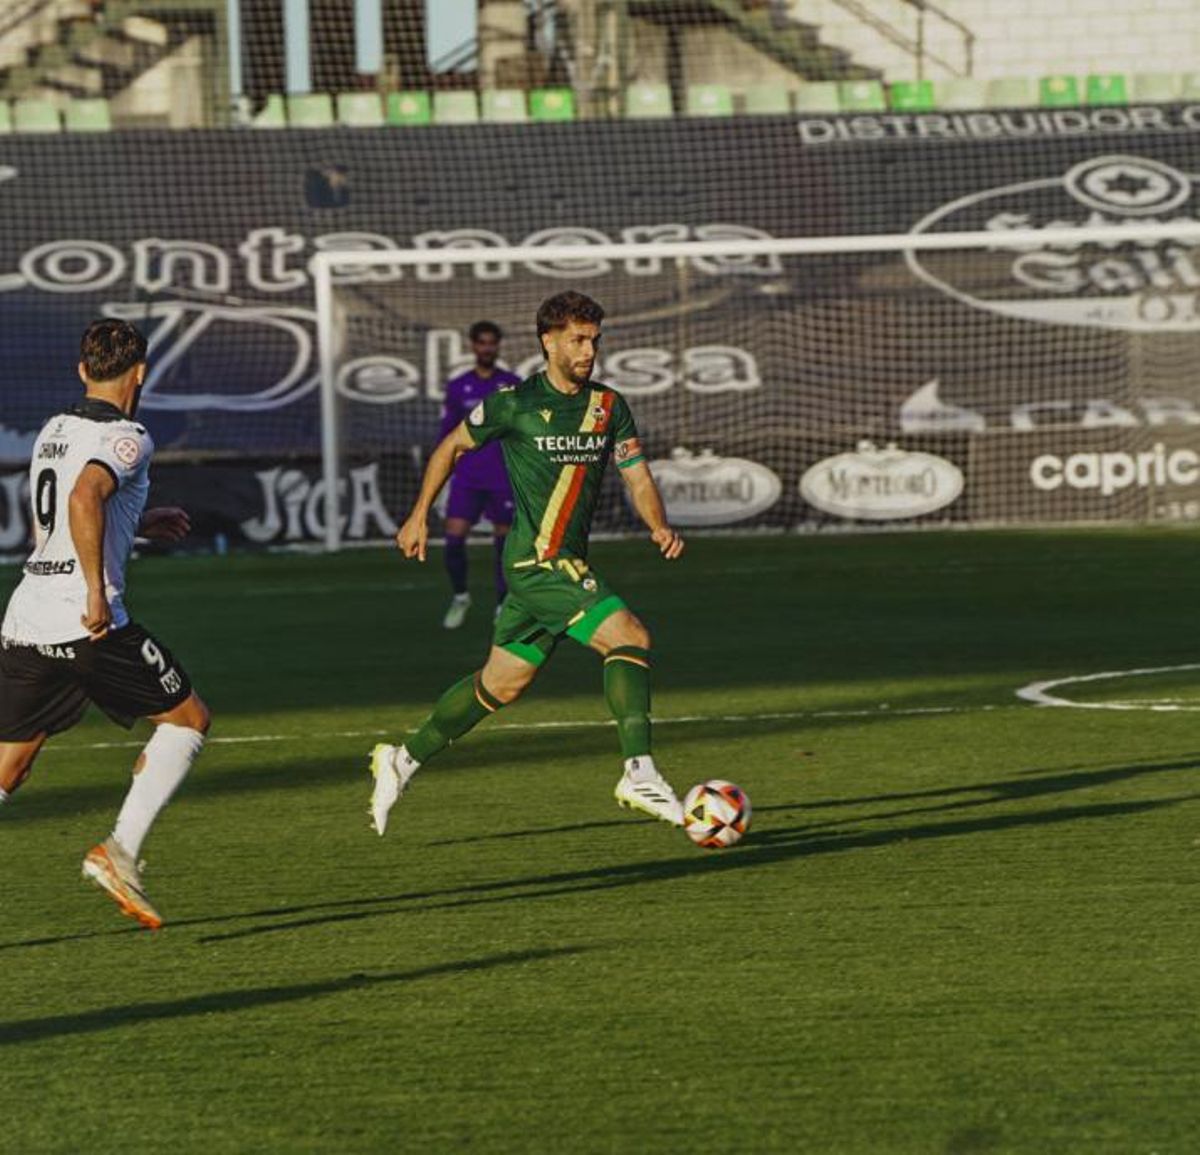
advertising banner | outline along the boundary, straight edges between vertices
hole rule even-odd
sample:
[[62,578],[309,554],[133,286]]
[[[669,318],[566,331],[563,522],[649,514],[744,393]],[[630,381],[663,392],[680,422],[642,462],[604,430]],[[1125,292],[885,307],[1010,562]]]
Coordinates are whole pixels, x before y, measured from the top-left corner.
[[[337,288],[347,311],[337,387],[344,420],[343,518],[349,539],[385,537],[402,518],[435,437],[445,378],[469,364],[463,328],[490,315],[505,324],[507,363],[527,371],[538,365],[531,320],[541,297],[571,286],[599,297],[610,314],[598,375],[627,394],[674,518],[681,526],[718,527],[1196,518],[1200,428],[1200,252],[1181,243],[1087,245],[694,262],[685,271],[587,260],[586,247],[606,242],[954,232],[1185,221],[1200,219],[1200,107],[1164,107],[974,113],[314,131],[128,132],[95,137],[0,138],[0,550],[15,550],[27,531],[21,470],[40,422],[76,397],[77,336],[95,316],[128,317],[151,336],[152,366],[140,413],[165,456],[155,467],[156,494],[196,508],[200,524],[254,545],[319,540],[323,526],[317,357],[310,259],[320,250],[479,247],[480,264],[409,272],[346,270]],[[581,260],[508,269],[487,264],[489,247],[575,243]],[[610,477],[598,527],[633,526],[616,480]]]

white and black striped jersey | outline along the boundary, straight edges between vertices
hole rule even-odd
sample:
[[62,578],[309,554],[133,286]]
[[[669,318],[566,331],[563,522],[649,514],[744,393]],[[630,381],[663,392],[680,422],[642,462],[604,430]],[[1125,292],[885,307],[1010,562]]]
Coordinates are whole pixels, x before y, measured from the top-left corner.
[[25,565],[23,579],[11,596],[0,632],[7,639],[28,644],[56,644],[87,636],[81,620],[86,610],[86,585],[70,531],[68,504],[75,482],[87,464],[95,463],[110,472],[118,487],[105,504],[105,529],[103,547],[104,578],[114,629],[130,621],[123,603],[126,566],[147,499],[153,442],[146,430],[113,405],[90,397],[66,412],[50,419],[40,432],[33,449],[30,473],[30,490],[36,546]]

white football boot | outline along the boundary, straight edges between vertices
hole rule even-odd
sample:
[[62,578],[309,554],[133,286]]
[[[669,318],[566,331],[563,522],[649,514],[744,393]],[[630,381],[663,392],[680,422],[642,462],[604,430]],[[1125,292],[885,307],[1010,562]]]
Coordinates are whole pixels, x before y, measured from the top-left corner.
[[454,594],[443,620],[443,627],[448,630],[459,629],[463,624],[471,604],[471,597],[469,593]]
[[125,914],[137,920],[144,928],[157,929],[163,925],[163,919],[145,895],[140,876],[141,864],[135,863],[116,840],[110,837],[87,852],[82,865],[82,877],[93,882],[107,893]]
[[627,760],[625,772],[614,790],[614,796],[620,806],[638,810],[660,820],[679,826],[683,824],[682,805],[671,787],[657,770],[652,759],[647,756]]
[[405,787],[418,766],[407,753],[404,747],[381,743],[373,748],[370,760],[370,768],[374,783],[370,809],[372,827],[381,837],[385,834],[389,812],[403,794]]

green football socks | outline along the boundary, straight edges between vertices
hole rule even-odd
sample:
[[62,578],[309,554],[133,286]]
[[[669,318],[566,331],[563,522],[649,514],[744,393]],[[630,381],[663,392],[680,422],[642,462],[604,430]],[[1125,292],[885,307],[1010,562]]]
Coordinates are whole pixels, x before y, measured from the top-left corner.
[[[650,652],[642,647],[622,646],[610,650],[604,661],[604,686],[606,702],[617,724],[623,758],[644,757],[650,754]],[[463,678],[444,692],[429,716],[405,746],[408,755],[417,763],[423,765],[449,745],[463,736],[503,704],[485,689],[477,672]]]
[[604,659],[604,686],[607,705],[616,720],[622,753],[626,759],[650,754],[650,651],[634,646],[622,646],[611,649]]
[[432,712],[413,737],[404,744],[413,761],[423,764],[453,742],[464,736],[485,717],[499,709],[503,704],[483,687],[479,673],[475,672],[449,687],[437,702]]

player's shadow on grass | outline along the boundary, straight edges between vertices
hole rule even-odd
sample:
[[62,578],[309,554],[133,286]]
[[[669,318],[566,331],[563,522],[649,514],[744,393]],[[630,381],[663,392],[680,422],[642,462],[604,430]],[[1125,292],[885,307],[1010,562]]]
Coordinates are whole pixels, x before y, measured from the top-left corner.
[[902,817],[908,815],[974,808],[1001,802],[1042,797],[1105,786],[1150,775],[1200,769],[1200,754],[1165,761],[1051,772],[1036,769],[1023,771],[1015,778],[914,791],[885,793],[844,799],[813,799],[788,808],[816,810],[863,806],[884,803],[947,799],[965,795],[982,795],[982,797],[967,797],[937,805],[908,808],[889,812],[885,817]]
[[[857,816],[833,823],[822,822],[755,830],[753,836],[736,849],[716,855],[689,851],[685,856],[633,864],[611,863],[592,869],[482,882],[464,886],[284,906],[172,921],[165,933],[251,920],[282,919],[224,933],[203,935],[198,941],[207,944],[386,917],[544,898],[554,898],[688,877],[712,871],[740,870],[818,855],[884,847],[900,843],[1139,814],[1197,799],[1200,794],[1151,800],[1090,805],[1014,814],[997,814],[953,821],[862,830],[863,823],[885,821],[910,812]],[[135,928],[23,940],[0,944],[0,951],[59,944],[89,938],[148,933]],[[530,835],[554,834],[553,828],[524,832]],[[798,810],[799,804],[765,809]]]
[[107,1031],[142,1023],[237,1012],[383,986],[408,983],[577,955],[597,948],[585,946],[567,946],[510,952],[376,975],[356,973],[337,979],[285,986],[226,991],[166,1001],[127,1004],[70,1014],[0,1023],[0,1048],[48,1039]]
[[[1200,768],[1200,755],[1181,760],[1046,774],[1038,770],[1023,771],[1020,778],[905,792],[897,792],[841,799],[819,799],[755,806],[755,814],[785,813],[868,806],[873,804],[964,797],[938,805],[905,808],[869,815],[871,821],[976,808],[1010,800],[1036,797],[1101,786],[1146,775]],[[621,826],[628,823],[627,817],[554,826],[500,831],[429,842],[429,846],[445,846],[561,835]],[[807,824],[808,831],[838,827],[849,821],[861,822],[866,816],[859,816],[852,820],[833,820]]]
[[[1108,784],[1141,776],[1200,768],[1200,758],[1102,768],[917,791],[760,806],[758,814],[812,812],[816,820],[777,828],[760,822],[744,844],[725,854],[707,854],[689,850],[685,856],[634,864],[609,864],[594,869],[476,883],[466,886],[287,906],[173,921],[167,932],[250,920],[285,919],[200,938],[208,943],[403,914],[566,895],[669,880],[715,870],[735,870],[817,855],[883,847],[899,843],[1132,815],[1157,810],[1200,797],[1192,794],[1157,799],[1093,804],[1017,813],[997,812],[945,821],[877,826],[919,816],[945,815]],[[445,843],[561,836],[630,824],[624,818],[500,832]],[[936,805],[851,814],[843,818],[819,819],[815,812],[828,809],[940,798],[951,799]],[[0,951],[51,945],[86,938],[145,933],[134,928],[39,938],[0,944]]]
[[[245,746],[259,762],[252,768],[201,762],[187,782],[179,800],[214,794],[235,795],[306,790],[342,783],[359,789],[363,807],[370,790],[367,760],[371,739],[346,739],[344,754],[315,756],[304,752],[301,740],[267,748],[260,744]],[[615,727],[601,726],[519,732],[519,752],[512,732],[485,731],[461,749],[450,749],[429,772],[438,776],[503,766],[515,774],[532,775],[541,772],[547,763],[592,760],[606,769],[597,779],[598,787],[609,790],[620,773],[620,754]],[[61,821],[65,807],[76,814],[116,808],[128,786],[128,773],[139,750],[123,748],[104,753],[111,770],[98,770],[91,781],[60,787],[54,786],[54,763],[48,755],[13,804],[5,808],[5,824]],[[691,742],[711,741],[714,726],[729,730],[745,723],[695,722],[696,734],[680,735],[669,744],[681,755]],[[802,729],[803,720],[767,719],[755,723],[756,738]],[[205,757],[230,748],[216,746]],[[65,749],[57,757],[67,757]]]
[[[735,850],[717,855],[690,853],[685,856],[640,863],[611,863],[592,869],[537,875],[436,890],[319,904],[310,908],[310,916],[201,937],[201,943],[215,943],[320,926],[344,924],[382,917],[408,915],[537,899],[551,899],[642,884],[667,882],[713,871],[728,872],[820,855],[886,847],[898,843],[974,835],[1147,813],[1199,798],[1200,794],[1150,800],[1097,804],[1012,814],[996,814],[935,823],[890,826],[879,829],[830,830],[826,824],[794,826],[762,830]],[[855,820],[857,824],[889,818],[879,815]],[[305,913],[301,907],[278,914]]]

